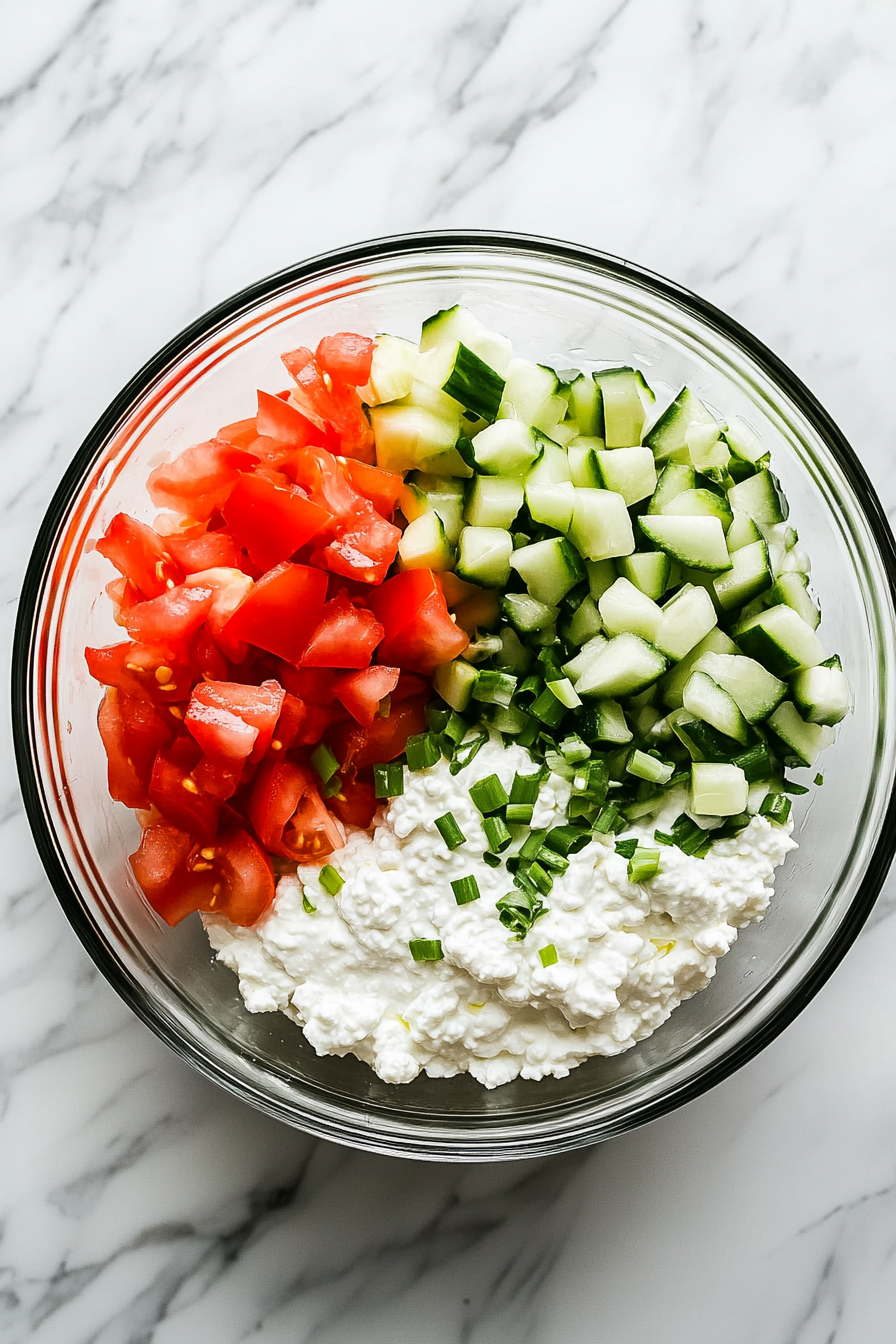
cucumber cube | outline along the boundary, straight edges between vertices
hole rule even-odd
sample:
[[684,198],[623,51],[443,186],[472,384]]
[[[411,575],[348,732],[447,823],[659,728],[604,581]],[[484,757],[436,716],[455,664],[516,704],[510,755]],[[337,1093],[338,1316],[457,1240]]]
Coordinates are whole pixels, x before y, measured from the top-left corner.
[[645,401],[652,402],[653,397],[639,372],[629,367],[597,371],[593,377],[600,388],[602,396],[605,440],[607,448],[615,448],[640,445],[645,417]]
[[599,439],[589,441],[583,438],[576,438],[570,442],[567,449],[570,477],[573,484],[581,488],[601,488],[603,484],[598,464],[597,452],[604,449],[603,441]]
[[730,525],[726,534],[726,543],[729,551],[732,555],[736,551],[755,542],[762,540],[762,535],[755,523],[746,513],[735,511]]
[[512,551],[509,564],[520,574],[527,586],[530,596],[547,605],[556,605],[584,576],[584,571],[577,554],[564,538],[551,538]]
[[398,555],[401,569],[425,568],[438,572],[450,569],[453,563],[452,551],[447,539],[443,522],[436,512],[423,514],[408,524],[399,542]]
[[669,585],[671,562],[667,554],[661,550],[650,552],[636,552],[629,556],[620,558],[615,562],[618,575],[627,579],[644,594],[655,601],[659,600]]
[[787,686],[753,659],[739,654],[707,651],[694,663],[694,670],[707,674],[730,695],[748,723],[757,723],[768,717],[786,695]]
[[591,596],[586,596],[581,601],[575,612],[569,621],[566,632],[571,643],[579,647],[585,644],[602,630],[602,620],[597,606]]
[[575,489],[571,482],[567,481],[544,484],[532,484],[531,479],[526,485],[525,495],[530,515],[535,522],[541,523],[553,528],[559,532],[568,533],[572,519],[575,500]]
[[732,764],[710,763],[693,763],[691,772],[690,810],[697,816],[734,816],[746,811],[749,792],[749,786],[742,769]]
[[840,722],[852,710],[852,695],[848,680],[840,668],[835,666],[819,665],[795,674],[791,683],[793,698],[803,717],[808,723],[832,726]]
[[[424,466],[446,453],[454,452],[458,431],[458,421],[451,419],[444,419],[420,406],[392,404],[371,407],[370,414],[376,446],[377,465],[387,471],[402,472]],[[460,474],[473,475],[466,467]]]
[[510,575],[510,558],[513,551],[512,539],[507,531],[499,528],[467,526],[460,534],[457,563],[455,569],[458,577],[485,587],[504,587]]
[[746,720],[732,697],[703,671],[694,670],[686,683],[683,692],[683,707],[690,714],[708,723],[718,731],[746,746],[750,739],[750,731]]
[[773,674],[783,679],[803,667],[811,667],[823,662],[825,658],[824,650],[814,630],[788,605],[778,605],[762,612],[734,627],[732,634],[745,653],[760,662]]
[[376,337],[367,387],[359,389],[362,399],[371,407],[397,400],[408,395],[413,385],[419,354],[418,347],[411,341],[391,335],[386,334]]
[[634,551],[635,546],[631,520],[623,497],[614,491],[577,487],[569,535],[569,539],[584,558],[591,560],[602,560],[630,554]]
[[726,611],[741,607],[771,587],[772,579],[768,547],[765,541],[761,539],[736,550],[731,556],[731,568],[713,580],[713,588],[719,605]]
[[659,685],[659,691],[666,706],[671,709],[679,709],[682,705],[683,688],[692,670],[705,653],[734,654],[738,651],[732,640],[722,631],[715,626],[663,677]]
[[452,662],[437,667],[433,676],[433,684],[436,691],[448,705],[459,714],[468,707],[479,676],[477,669],[464,659],[457,659]]
[[523,485],[518,481],[504,477],[477,475],[470,484],[463,515],[469,524],[476,526],[494,527],[509,530],[523,503]]
[[641,531],[654,545],[665,551],[674,559],[691,568],[713,573],[723,572],[732,566],[725,541],[725,533],[721,520],[715,516],[672,516],[664,514],[643,516],[638,520]]
[[670,461],[663,469],[648,508],[648,514],[658,514],[664,512],[667,505],[680,494],[694,489],[696,485],[696,474],[691,466]]
[[663,506],[662,514],[666,516],[674,516],[717,517],[721,523],[723,530],[727,530],[733,519],[733,512],[726,498],[710,490],[703,488],[696,488],[680,492]]
[[657,647],[669,657],[678,660],[684,658],[717,624],[716,612],[709,594],[703,588],[688,584],[678,591],[662,609],[662,619],[656,639]]
[[633,695],[655,682],[667,668],[666,660],[656,648],[635,635],[624,633],[614,637],[600,649],[575,683],[578,695],[613,698]]
[[789,754],[784,756],[785,764],[791,766],[813,766],[820,751],[834,740],[835,733],[833,727],[804,721],[792,701],[784,701],[768,719],[768,726],[787,748]]
[[657,476],[652,452],[648,447],[634,446],[596,453],[598,468],[605,488],[620,493],[629,507],[651,496],[657,485]]
[[588,580],[590,596],[597,602],[605,591],[616,581],[617,571],[612,560],[593,561],[585,560],[584,564]]
[[476,434],[472,441],[473,451],[476,463],[485,474],[516,477],[525,473],[539,452],[534,432],[528,425],[517,420],[505,419],[496,422]]
[[768,451],[757,432],[741,416],[734,416],[729,420],[725,436],[731,450],[734,455],[744,461],[756,465],[768,456]]
[[771,471],[766,468],[729,488],[728,494],[732,507],[747,514],[758,524],[773,524],[785,521],[788,515],[788,505],[777,479]]
[[649,643],[655,643],[664,614],[660,607],[625,578],[621,577],[601,597],[598,605],[601,618],[607,631],[612,635],[628,632],[638,635]]

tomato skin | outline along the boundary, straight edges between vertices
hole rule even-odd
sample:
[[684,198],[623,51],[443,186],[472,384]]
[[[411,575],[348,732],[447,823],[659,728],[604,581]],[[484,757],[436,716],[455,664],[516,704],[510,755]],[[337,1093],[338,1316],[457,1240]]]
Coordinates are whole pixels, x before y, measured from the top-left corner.
[[372,431],[363,410],[362,404],[356,389],[340,381],[334,381],[329,388],[311,350],[300,346],[297,350],[281,355],[282,361],[295,380],[296,385],[289,402],[321,429],[331,428],[338,435],[340,453],[372,464],[374,460],[374,444]]
[[370,826],[380,802],[376,797],[372,778],[368,777],[370,772],[366,772],[350,781],[344,782],[339,794],[328,800],[328,806],[344,825],[352,825],[364,829]]
[[257,463],[257,457],[223,440],[214,439],[189,447],[172,462],[159,467],[150,473],[147,483],[150,496],[157,507],[173,509],[199,521],[207,520],[226,500],[241,471],[251,470]]
[[315,355],[317,365],[333,379],[357,386],[365,385],[369,381],[375,342],[370,338],[346,331],[322,338],[317,347]]
[[149,799],[168,821],[207,844],[214,839],[217,829],[219,802],[200,788],[192,776],[193,761],[188,764],[177,758],[179,742],[175,742],[170,750],[157,752],[148,790]]
[[255,416],[225,425],[219,429],[216,435],[216,439],[225,441],[235,447],[251,451],[252,444],[258,434]]
[[388,570],[396,556],[401,535],[400,530],[385,520],[366,499],[360,498],[350,517],[340,525],[336,538],[321,550],[315,552],[314,559],[332,572],[373,585],[382,584]]
[[174,537],[166,538],[166,545],[187,575],[195,574],[206,570],[222,568],[244,569],[247,557],[226,530],[203,533],[200,537],[179,539]]
[[191,688],[197,678],[197,669],[188,649],[183,643],[172,642],[166,645],[126,642],[115,645],[85,649],[85,658],[91,676],[103,685],[115,687],[128,695],[165,705],[188,700]]
[[303,725],[306,715],[306,706],[299,697],[286,692],[271,742],[268,751],[287,751],[293,744]]
[[132,870],[149,904],[169,925],[174,926],[195,910],[212,911],[226,915],[233,923],[246,927],[257,922],[272,903],[276,891],[271,863],[253,838],[241,829],[232,829],[212,847],[210,859],[189,834],[168,823],[159,823],[144,830],[139,849],[129,858]]
[[312,567],[284,562],[269,571],[261,577],[228,621],[221,633],[229,639],[243,640],[294,664],[300,661],[312,633],[320,620],[326,597],[327,575]]
[[249,815],[264,850],[284,858],[296,860],[322,857],[342,845],[343,837],[323,803],[310,770],[290,758],[270,758],[262,764],[254,783],[248,806]]
[[306,497],[298,487],[287,484],[280,486],[260,475],[244,474],[239,478],[223,508],[223,514],[238,544],[245,548],[253,562],[265,571],[290,558],[298,550],[332,523],[332,514]]
[[167,590],[158,596],[122,611],[123,623],[132,639],[147,643],[161,643],[166,640],[184,640],[194,634],[204,622],[211,608],[213,592],[211,587],[192,581]]
[[289,445],[302,446],[307,443],[319,441],[320,431],[311,421],[298,410],[280,397],[258,390],[258,411],[255,422],[258,435]]
[[398,474],[347,457],[344,465],[351,484],[358,493],[368,499],[380,515],[387,521],[391,521],[404,487],[403,478]]
[[368,728],[378,715],[380,702],[394,691],[399,681],[399,669],[376,665],[338,677],[333,683],[333,693],[358,723]]
[[422,569],[404,571],[371,592],[370,604],[386,631],[378,654],[384,662],[427,675],[437,666],[458,656],[469,643],[468,636],[451,620],[442,591],[431,571]]
[[325,603],[320,623],[312,635],[302,660],[303,667],[329,668],[363,668],[369,665],[375,648],[384,635],[383,628],[367,608],[355,606],[343,593]]
[[181,584],[185,573],[167,543],[150,527],[120,512],[112,520],[103,536],[96,544],[97,551],[112,562],[136,592],[139,600],[147,600],[158,596],[171,587]]
[[185,718],[185,725],[208,757],[230,762],[259,761],[270,745],[286,693],[276,681],[268,680],[257,686],[234,682],[210,681],[199,684],[194,688]]
[[126,695],[114,688],[106,688],[98,713],[98,727],[106,751],[108,764],[108,786],[111,797],[131,808],[145,808],[149,806],[148,789],[154,761],[158,750],[169,746],[174,735],[175,721],[151,702]]
[[376,717],[368,729],[349,721],[334,727],[328,737],[329,744],[344,768],[343,773],[348,775],[365,767],[395,759],[404,751],[409,736],[426,730],[425,697],[413,697],[392,705],[388,718]]
[[202,749],[205,755],[215,760],[242,764],[250,756],[258,736],[258,729],[219,704],[210,703],[196,694],[200,688],[195,688],[184,721],[186,727]]

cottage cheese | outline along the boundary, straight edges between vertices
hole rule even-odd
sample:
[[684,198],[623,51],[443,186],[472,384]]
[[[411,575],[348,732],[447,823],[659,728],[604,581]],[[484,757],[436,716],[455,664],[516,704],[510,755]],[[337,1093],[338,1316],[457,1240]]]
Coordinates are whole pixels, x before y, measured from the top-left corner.
[[[594,840],[575,855],[546,900],[547,910],[523,941],[515,941],[500,922],[495,902],[511,888],[508,874],[481,861],[486,839],[468,791],[473,782],[495,772],[508,790],[515,771],[532,772],[532,762],[523,748],[487,743],[467,769],[452,777],[445,761],[418,773],[405,772],[405,794],[384,807],[373,832],[355,831],[334,860],[345,883],[335,899],[322,891],[312,866],[280,881],[272,911],[254,928],[238,928],[221,916],[203,916],[218,958],[238,974],[242,996],[250,1012],[282,1011],[298,1024],[319,1055],[354,1053],[388,1083],[409,1083],[421,1070],[435,1078],[467,1072],[488,1088],[521,1078],[561,1077],[590,1056],[618,1054],[654,1032],[680,1002],[706,986],[741,926],[761,918],[772,896],[774,871],[795,844],[788,829],[756,816],[738,838],[719,842],[705,859],[695,859],[672,847],[662,849],[660,873],[642,886],[628,882],[626,860],[615,853],[614,842]],[[563,821],[570,785],[553,774],[542,786],[532,825],[538,829]],[[467,841],[451,853],[435,828],[434,818],[452,811]],[[414,963],[407,942],[417,938],[440,938],[444,961]],[[475,874],[482,898],[458,907],[449,881]],[[559,960],[544,968],[538,952],[552,943]],[[629,832],[649,842],[651,830]],[[303,891],[317,913],[305,912]]]

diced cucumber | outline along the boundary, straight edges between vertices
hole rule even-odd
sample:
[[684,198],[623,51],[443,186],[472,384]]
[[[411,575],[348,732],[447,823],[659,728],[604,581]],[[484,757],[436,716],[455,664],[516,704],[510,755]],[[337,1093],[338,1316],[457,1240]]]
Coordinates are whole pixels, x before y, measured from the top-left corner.
[[733,519],[726,533],[726,542],[729,552],[733,554],[737,550],[763,539],[762,534],[752,519],[745,513],[737,511],[733,514]]
[[681,492],[663,506],[662,516],[715,517],[720,521],[724,532],[732,522],[732,511],[726,498],[710,490],[701,487]]
[[604,437],[607,448],[629,447],[640,444],[645,417],[645,405],[651,405],[654,395],[647,386],[640,372],[628,367],[597,371],[593,376],[601,391],[604,425]]
[[726,611],[741,607],[771,586],[772,580],[767,543],[763,540],[759,540],[740,548],[731,555],[731,568],[713,580],[713,586],[719,604]]
[[577,694],[605,698],[614,698],[635,694],[657,680],[667,668],[667,660],[657,648],[635,635],[624,633],[613,637],[594,657],[589,668],[583,672],[576,683]]
[[408,524],[399,541],[398,552],[401,569],[427,568],[438,572],[450,569],[453,563],[452,549],[447,539],[444,526],[438,514],[432,511],[423,514]]
[[576,424],[579,434],[589,436],[603,436],[603,421],[602,402],[600,388],[591,375],[583,374],[573,380],[569,388],[569,411]]
[[708,653],[725,654],[734,654],[738,651],[733,641],[718,627],[714,627],[687,653],[670,670],[660,681],[658,689],[665,704],[671,709],[677,709],[682,707],[683,688],[691,672],[703,655]]
[[777,677],[786,678],[793,672],[805,667],[812,667],[824,661],[825,653],[815,631],[790,607],[782,604],[768,609],[734,627],[732,635],[745,653],[761,663]]
[[664,514],[641,516],[638,521],[643,534],[654,544],[684,565],[711,573],[723,572],[732,566],[725,542],[724,528],[717,516],[672,516]]
[[664,616],[660,607],[624,577],[620,577],[601,597],[599,603],[600,616],[607,631],[612,635],[628,632],[638,635],[649,643],[655,643]]
[[415,468],[427,468],[430,464],[446,455],[455,455],[459,468],[450,474],[469,477],[473,473],[456,453],[455,446],[458,430],[457,421],[443,419],[422,407],[395,403],[370,408],[370,415],[376,446],[377,465],[386,470],[402,473]]
[[506,375],[511,356],[512,346],[508,338],[487,328],[471,311],[462,305],[455,305],[449,309],[440,311],[423,322],[420,346],[421,353],[437,347],[461,342],[502,376]]
[[792,679],[791,686],[794,701],[802,716],[808,723],[833,726],[840,722],[852,709],[852,695],[848,680],[839,665],[839,660],[831,659],[822,664],[797,673]]
[[628,556],[617,559],[615,563],[618,573],[629,581],[645,595],[656,601],[663,595],[669,585],[671,562],[667,554],[661,550],[649,552],[636,552]]
[[587,743],[607,742],[616,745],[625,745],[632,740],[633,734],[626,720],[625,714],[617,701],[613,699],[603,699],[585,706],[577,721],[581,735]]
[[566,631],[570,642],[579,647],[585,644],[602,630],[602,620],[597,606],[591,596],[586,596],[581,601],[566,627]]
[[765,720],[783,699],[787,691],[786,684],[774,676],[753,659],[733,652],[725,653],[706,651],[694,664],[695,670],[707,674],[730,695],[748,723],[753,724]]
[[687,448],[687,431],[693,422],[715,426],[718,422],[701,400],[687,387],[683,387],[671,404],[655,422],[643,440],[653,451],[657,463],[661,463],[680,450]]
[[584,564],[588,580],[590,596],[597,602],[606,590],[617,580],[617,570],[612,560],[605,560],[595,561],[585,560]]
[[434,689],[450,707],[460,714],[467,709],[472,697],[473,690],[479,677],[479,672],[472,664],[461,658],[437,667],[433,675]]
[[742,752],[742,747],[736,740],[727,737],[705,721],[690,714],[682,707],[671,712],[667,718],[670,729],[686,748],[694,761],[702,762],[729,763]]
[[683,691],[683,708],[690,714],[708,723],[718,731],[746,746],[750,739],[749,725],[731,695],[704,672],[696,670],[690,674]]
[[455,571],[460,578],[485,587],[504,587],[510,575],[510,559],[513,549],[512,539],[507,531],[499,528],[468,526],[461,532],[458,545],[458,555]]
[[542,485],[532,484],[531,480],[526,483],[525,492],[526,502],[532,519],[536,522],[542,523],[564,533],[568,532],[572,519],[575,500],[575,488],[570,481],[565,481]]
[[[577,427],[574,422],[566,420],[560,423],[554,424],[549,431],[550,438],[553,443],[563,449],[578,435]],[[536,428],[540,429],[541,417],[539,423]]]
[[687,454],[691,464],[703,473],[712,469],[724,470],[728,465],[731,456],[727,443],[719,436],[723,426],[718,424],[710,425],[692,421],[686,432]]
[[532,420],[532,427],[552,437],[556,435],[555,441],[567,436],[561,424],[567,412],[568,404],[565,397],[555,393],[542,406]]
[[508,365],[502,401],[499,411],[499,419],[515,419],[532,426],[551,398],[558,394],[559,381],[554,370],[542,365],[537,365],[523,359],[513,358]]
[[534,461],[539,451],[533,429],[517,420],[507,419],[497,421],[475,435],[472,441],[473,451],[476,463],[480,470],[487,474],[514,477],[522,476]]
[[504,625],[501,630],[502,649],[494,655],[493,663],[496,670],[507,671],[519,676],[524,676],[531,664],[533,656],[532,651],[523,644],[512,625]]
[[613,491],[576,487],[573,515],[568,535],[570,540],[584,558],[591,560],[602,560],[630,554],[635,548],[631,519],[622,496]]
[[583,673],[591,667],[598,652],[608,644],[608,639],[602,634],[598,633],[589,640],[579,651],[576,656],[562,665],[562,672],[575,684]]
[[657,636],[656,643],[661,652],[673,659],[682,659],[708,634],[717,623],[716,612],[708,593],[702,588],[688,584],[681,588],[662,608],[662,619]]
[[691,466],[670,461],[663,469],[659,477],[657,485],[648,507],[648,514],[657,514],[665,512],[666,506],[680,495],[695,488],[696,484],[696,473]]
[[728,492],[732,508],[748,514],[757,524],[772,524],[785,521],[788,516],[788,505],[775,475],[766,468],[731,487]]
[[571,480],[575,486],[583,488],[602,488],[602,481],[596,454],[604,448],[602,440],[589,441],[579,437],[570,442],[567,448],[567,454]]
[[560,483],[567,483],[571,481],[570,463],[567,452],[543,435],[537,433],[536,438],[540,454],[526,477],[526,489],[531,485],[541,486]]
[[756,465],[761,464],[768,456],[768,452],[760,437],[742,417],[734,416],[728,422],[725,436],[733,454],[744,461]]
[[452,545],[456,545],[463,524],[464,482],[455,478],[437,476],[429,473],[417,472],[406,480],[400,501],[400,506],[406,519],[412,522],[426,512],[434,511],[441,518],[448,541]]
[[371,407],[404,398],[410,392],[415,376],[419,353],[417,345],[409,340],[386,334],[376,336],[372,359],[370,376],[366,387],[358,389],[363,401]]
[[509,564],[520,574],[527,586],[530,596],[548,605],[556,605],[584,576],[584,570],[577,554],[564,538],[557,537],[544,540],[512,551]]
[[419,406],[446,420],[450,419],[458,425],[458,432],[465,423],[464,409],[459,402],[442,390],[442,385],[450,364],[449,352],[444,350],[434,350],[419,356],[415,378],[410,391],[401,404]]
[[509,530],[523,503],[524,494],[522,482],[505,477],[477,475],[469,485],[463,517],[473,526],[497,527]]
[[797,571],[782,573],[773,586],[769,596],[772,602],[785,604],[794,609],[811,628],[816,630],[821,620],[820,611],[808,592],[808,576]]
[[501,609],[506,619],[513,628],[522,633],[530,633],[550,628],[554,625],[558,614],[557,608],[541,602],[524,593],[505,593],[501,599]]
[[735,816],[746,811],[749,788],[744,772],[737,765],[713,763],[694,763],[691,770],[690,810],[698,816]]
[[783,701],[768,719],[768,726],[788,749],[789,755],[785,756],[784,764],[792,767],[813,765],[819,753],[835,739],[834,727],[804,721],[792,701]]
[[627,505],[631,506],[651,496],[656,487],[657,479],[653,456],[649,447],[633,446],[600,452],[596,454],[598,468],[604,487],[621,494]]

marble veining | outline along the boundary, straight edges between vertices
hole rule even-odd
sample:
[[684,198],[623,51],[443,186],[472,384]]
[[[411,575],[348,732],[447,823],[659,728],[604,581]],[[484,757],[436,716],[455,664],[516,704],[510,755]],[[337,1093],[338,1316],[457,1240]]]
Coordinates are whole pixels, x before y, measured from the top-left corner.
[[[805,378],[853,442],[892,519],[896,514],[891,392],[896,343],[896,9],[890,0],[732,0],[453,0],[430,6],[398,0],[47,0],[0,10],[0,330],[2,334],[0,604],[5,671],[21,576],[40,518],[75,447],[114,393],[170,335],[233,290],[298,258],[364,237],[421,227],[513,228],[568,238],[629,257],[689,285],[742,320]],[[24,821],[5,723],[0,811],[3,862],[0,1020],[0,1336],[12,1344],[237,1344],[462,1344],[704,1344],[889,1344],[896,1336],[896,981],[896,890],[891,881],[856,948],[796,1023],[756,1060],[706,1097],[634,1134],[568,1158],[508,1165],[444,1167],[373,1157],[313,1141],[245,1108],[179,1063],[120,1003],[79,947],[46,883]]]

